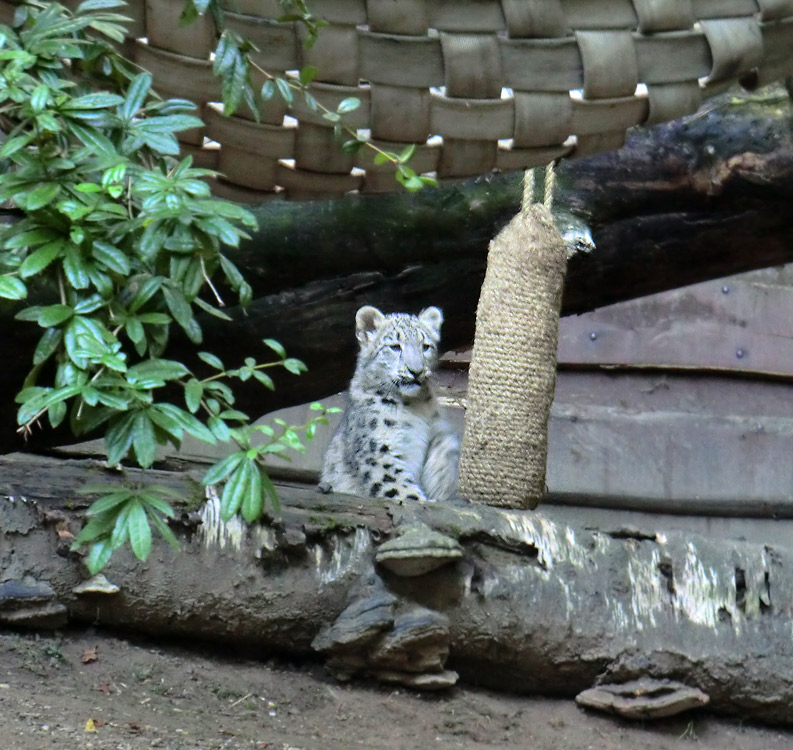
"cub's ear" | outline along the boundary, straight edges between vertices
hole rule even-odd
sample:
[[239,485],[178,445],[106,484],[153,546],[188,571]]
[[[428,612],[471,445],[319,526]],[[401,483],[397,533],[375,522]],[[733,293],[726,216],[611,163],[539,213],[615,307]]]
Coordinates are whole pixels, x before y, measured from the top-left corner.
[[443,316],[442,311],[438,308],[433,306],[422,310],[418,316],[419,321],[423,324],[428,327],[436,340],[440,340],[440,329],[443,322]]
[[365,345],[372,337],[376,331],[382,324],[385,318],[384,314],[376,308],[371,306],[363,306],[356,312],[356,337],[361,345]]

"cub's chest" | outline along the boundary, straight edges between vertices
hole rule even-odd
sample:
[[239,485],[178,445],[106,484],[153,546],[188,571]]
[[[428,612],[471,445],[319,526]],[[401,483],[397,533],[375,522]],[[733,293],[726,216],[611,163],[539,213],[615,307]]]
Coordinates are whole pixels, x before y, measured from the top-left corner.
[[376,439],[389,447],[388,454],[404,462],[407,470],[417,476],[424,464],[431,436],[431,424],[435,409],[415,409],[401,404],[395,407],[385,409],[378,415]]

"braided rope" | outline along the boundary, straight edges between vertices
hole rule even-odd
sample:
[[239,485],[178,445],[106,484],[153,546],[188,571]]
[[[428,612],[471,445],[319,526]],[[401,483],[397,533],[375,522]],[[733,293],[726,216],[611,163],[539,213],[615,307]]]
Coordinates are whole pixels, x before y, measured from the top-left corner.
[[477,310],[475,339],[469,375],[466,422],[460,461],[460,491],[466,499],[503,507],[534,509],[544,494],[547,451],[547,428],[555,385],[559,316],[567,256],[565,245],[556,229],[550,211],[554,185],[553,165],[546,167],[543,204],[534,201],[536,177],[532,170],[525,171],[522,210],[490,244],[486,274]]

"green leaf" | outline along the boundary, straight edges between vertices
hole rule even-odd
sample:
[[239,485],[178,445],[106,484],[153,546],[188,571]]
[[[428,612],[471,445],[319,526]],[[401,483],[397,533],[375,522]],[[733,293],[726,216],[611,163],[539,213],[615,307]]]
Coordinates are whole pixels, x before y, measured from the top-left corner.
[[137,312],[161,287],[165,279],[161,276],[147,277],[149,278],[137,277],[129,280],[129,287],[133,289],[139,284],[137,291],[130,302],[129,307],[130,312]]
[[67,305],[57,304],[40,308],[37,321],[40,326],[47,328],[56,326],[72,317],[74,313],[74,309]]
[[74,312],[79,315],[85,315],[95,311],[106,304],[105,299],[99,294],[93,294],[86,298],[79,301],[74,308]]
[[147,313],[142,313],[137,316],[137,319],[142,323],[146,324],[167,325],[172,322],[172,318],[164,313],[151,312]]
[[143,324],[138,317],[129,317],[125,322],[125,330],[127,335],[132,342],[136,344],[145,341],[145,332]]
[[86,264],[78,247],[70,244],[64,244],[65,254],[62,265],[68,281],[75,289],[86,289],[90,284],[90,279],[87,272]]
[[316,77],[318,73],[318,68],[311,66],[306,66],[300,70],[299,78],[302,85],[306,86],[312,82]]
[[60,131],[60,122],[49,112],[45,111],[37,115],[35,119],[36,125],[39,131],[44,131],[48,133],[56,133]]
[[193,313],[190,305],[181,291],[168,285],[162,287],[164,297],[169,310],[177,322],[185,329],[193,319]]
[[262,87],[260,94],[262,100],[266,102],[270,100],[274,96],[275,90],[275,82],[271,79],[267,79]]
[[180,362],[173,360],[151,358],[129,368],[127,372],[127,378],[129,382],[134,384],[144,380],[150,380],[165,381],[177,379],[189,374],[189,370]]
[[294,96],[288,82],[282,78],[275,78],[275,84],[279,93],[286,104],[291,106],[294,100]]
[[179,142],[173,134],[169,133],[148,133],[143,136],[144,143],[154,151],[162,155],[177,156],[180,152]]
[[46,85],[40,85],[33,90],[30,96],[30,103],[34,112],[40,112],[45,108],[49,100],[50,90]]
[[[102,497],[93,502],[86,512],[89,517],[98,515],[114,509],[128,500],[134,493],[131,489],[123,488],[106,494]],[[86,488],[84,487],[80,489],[81,494],[85,494]],[[104,492],[108,489],[110,485],[104,485]]]
[[249,490],[251,478],[251,462],[244,459],[232,473],[226,482],[221,496],[220,511],[221,519],[227,522],[236,514],[242,504],[246,494]]
[[209,428],[215,436],[220,442],[229,442],[232,438],[231,433],[225,421],[217,416],[210,416],[207,422]]
[[111,423],[105,435],[105,443],[108,455],[108,464],[112,466],[118,464],[127,454],[132,445],[135,416],[135,412],[129,412],[117,416],[111,420]]
[[101,263],[107,268],[119,274],[126,275],[130,273],[131,267],[128,257],[120,250],[114,246],[101,241],[95,241],[91,250],[93,258]]
[[195,297],[192,302],[198,307],[208,313],[222,320],[230,321],[234,320],[228,314],[204,301],[204,300],[198,297]]
[[17,418],[19,425],[25,424],[36,417],[40,412],[59,402],[64,401],[80,393],[83,385],[71,385],[53,389],[42,389],[31,398],[26,399],[18,411]]
[[151,531],[147,515],[141,503],[136,500],[131,505],[127,520],[129,539],[133,552],[138,559],[142,561],[146,561],[151,551],[152,542]]
[[214,436],[209,429],[194,416],[172,404],[166,403],[159,403],[156,408],[177,421],[182,428],[187,432],[198,439],[213,445],[217,442]]
[[207,471],[201,481],[202,484],[206,486],[216,484],[224,480],[230,473],[236,469],[245,457],[245,453],[241,451],[233,453],[211,466]]
[[194,378],[185,385],[185,401],[188,408],[191,413],[196,413],[200,407],[204,389],[204,384]]
[[163,134],[170,135],[177,132],[193,128],[198,128],[203,126],[203,122],[197,117],[191,115],[179,114],[173,115],[150,117],[135,124],[135,130],[147,136],[154,134]]
[[16,136],[5,141],[0,149],[0,158],[8,158],[19,151],[30,143],[33,138],[33,133],[17,136]]
[[356,140],[348,140],[342,144],[341,149],[343,153],[352,154],[357,154],[362,148],[364,144],[364,141],[355,139]]
[[219,255],[221,267],[226,277],[233,289],[238,289],[240,285],[245,281],[243,276],[235,264],[223,255]]
[[250,478],[248,485],[244,494],[241,509],[242,516],[248,523],[252,523],[260,518],[264,507],[264,498],[261,471],[258,465],[254,461],[248,461]]
[[92,10],[107,9],[117,7],[122,7],[128,5],[124,0],[84,0],[77,8],[75,12],[78,15],[85,13]]
[[287,429],[279,439],[283,443],[293,450],[300,453],[304,453],[306,449],[297,433],[291,429]]
[[139,465],[143,468],[149,468],[154,462],[156,455],[156,443],[153,426],[146,411],[139,411],[135,415],[132,427],[132,436],[133,448]]
[[254,370],[253,374],[256,380],[273,392],[275,389],[275,385],[271,377],[264,372],[260,370]]
[[276,340],[269,338],[263,339],[263,343],[275,352],[279,358],[284,359],[286,356],[286,351],[282,345]]
[[72,99],[61,107],[65,111],[82,110],[88,110],[105,109],[118,106],[124,103],[124,98],[118,95],[104,92],[98,92],[84,95]]
[[63,331],[58,328],[49,328],[41,337],[36,347],[33,358],[33,364],[38,365],[50,358],[58,349],[63,339]]
[[168,543],[171,546],[175,549],[179,549],[179,544],[178,540],[171,529],[166,522],[155,513],[150,513],[149,516],[150,520],[161,535]]
[[129,528],[127,523],[127,519],[130,511],[131,503],[127,502],[120,510],[117,515],[110,539],[110,543],[114,549],[120,547],[128,539],[129,533]]
[[91,518],[76,536],[73,548],[78,547],[82,544],[110,534],[116,522],[116,513],[103,513]]
[[232,409],[224,410],[220,415],[218,416],[225,420],[231,419],[242,422],[247,422],[249,419],[248,415],[241,411]]
[[416,144],[411,144],[406,147],[403,150],[398,156],[398,160],[400,163],[404,163],[408,161],[412,158],[415,153],[416,149]]
[[100,155],[111,156],[115,156],[117,152],[113,142],[99,130],[95,127],[74,122],[70,123],[70,130],[84,145],[93,150]]
[[129,122],[138,111],[144,104],[152,83],[152,78],[151,74],[144,72],[134,77],[129,83],[126,94],[126,99],[119,107],[118,114],[124,120]]
[[198,357],[212,368],[222,371],[225,369],[223,364],[221,360],[215,355],[211,353],[207,352],[198,352]]
[[184,500],[183,494],[177,491],[162,485],[155,485],[145,485],[139,494],[139,498],[147,508],[150,508],[163,515],[169,518],[175,518],[175,513],[171,505],[160,496],[165,494],[169,497],[180,500]]
[[164,413],[160,410],[159,405],[155,405],[147,409],[147,413],[152,423],[158,427],[167,434],[169,440],[179,448],[183,435],[183,429],[180,423],[168,414]]
[[56,231],[49,227],[38,226],[36,228],[11,234],[16,227],[5,227],[4,236],[8,238],[4,240],[3,245],[8,249],[12,249],[31,246],[44,243],[60,236]]
[[47,414],[50,425],[53,429],[58,427],[66,417],[68,410],[66,403],[61,401],[48,407]]
[[261,479],[262,485],[268,497],[275,512],[280,514],[281,508],[280,501],[276,490],[266,471],[262,470],[261,473]]
[[337,107],[335,111],[339,114],[343,114],[348,112],[353,111],[359,108],[361,103],[359,99],[355,97],[348,97],[341,101]]
[[27,294],[27,288],[21,280],[13,276],[0,276],[0,297],[13,300],[20,300],[26,298]]
[[113,550],[109,540],[102,540],[93,544],[89,553],[85,560],[85,563],[90,573],[94,575],[103,569],[109,561]]
[[130,400],[128,397],[119,396],[101,391],[98,394],[98,402],[111,408],[115,411],[125,411],[129,408]]
[[26,196],[20,203],[23,208],[28,211],[33,211],[44,207],[53,201],[60,191],[60,184],[52,182],[41,185],[26,195]]
[[291,373],[298,375],[307,370],[306,366],[301,360],[294,358],[288,358],[282,363],[285,369]]

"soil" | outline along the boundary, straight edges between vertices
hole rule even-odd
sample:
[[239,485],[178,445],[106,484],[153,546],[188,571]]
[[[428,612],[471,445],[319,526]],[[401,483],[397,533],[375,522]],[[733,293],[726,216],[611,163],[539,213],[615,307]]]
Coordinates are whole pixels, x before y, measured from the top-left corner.
[[338,684],[317,665],[294,665],[272,660],[266,662],[224,653],[122,637],[92,630],[79,630],[48,636],[0,632],[0,746],[6,750],[149,750],[197,750],[257,748],[271,750],[347,750],[358,747],[376,750],[472,749],[525,747],[546,750],[725,750],[780,750],[793,747],[793,732],[698,713],[650,724],[637,724],[579,709],[573,701],[509,695],[461,686],[446,694],[419,694],[365,683]]

